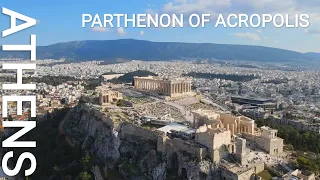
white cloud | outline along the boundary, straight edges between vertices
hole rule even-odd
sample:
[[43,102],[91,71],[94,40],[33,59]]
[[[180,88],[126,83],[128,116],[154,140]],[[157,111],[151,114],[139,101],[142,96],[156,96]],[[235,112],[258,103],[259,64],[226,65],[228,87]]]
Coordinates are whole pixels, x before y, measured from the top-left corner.
[[107,28],[101,27],[95,27],[91,28],[92,31],[97,32],[106,32],[109,30]]
[[305,34],[311,35],[320,36],[320,29],[306,29],[304,30]]
[[141,30],[139,34],[142,36],[144,35],[144,31]]
[[258,41],[261,39],[259,35],[254,33],[247,32],[245,33],[234,33],[231,35],[238,37],[247,39],[251,40]]
[[118,27],[116,31],[118,35],[123,36],[127,33],[125,32],[123,27],[119,27],[119,29]]
[[314,0],[281,0],[283,1],[275,0],[264,0],[260,1],[254,0],[173,0],[165,4],[164,4],[162,8],[157,10],[153,9],[148,9],[148,12],[167,13],[184,14],[188,16],[193,13],[210,13],[212,18],[216,18],[218,14],[226,15],[232,13],[239,14],[237,13],[242,13],[250,15],[253,14],[288,14],[290,15],[308,13],[310,17],[309,21],[313,24],[320,23],[320,1]]
[[281,43],[277,40],[274,40],[273,44],[275,45]]

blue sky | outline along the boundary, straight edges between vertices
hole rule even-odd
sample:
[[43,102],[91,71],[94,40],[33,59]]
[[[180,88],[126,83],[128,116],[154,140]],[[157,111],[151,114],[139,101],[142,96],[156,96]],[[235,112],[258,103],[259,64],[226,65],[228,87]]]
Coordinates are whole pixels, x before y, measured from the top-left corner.
[[[156,41],[202,42],[228,44],[238,44],[257,45],[274,47],[304,52],[320,52],[320,1],[312,0],[262,0],[257,3],[257,0],[159,0],[137,0],[133,1],[125,0],[93,0],[89,1],[79,0],[54,0],[50,1],[32,0],[0,0],[0,6],[28,16],[38,20],[38,25],[29,29],[0,39],[0,45],[5,44],[20,44],[29,43],[30,38],[30,34],[37,34],[37,45],[49,45],[54,43],[79,40],[101,40],[129,38]],[[272,27],[262,28],[214,28],[214,26],[209,25],[204,28],[124,28],[122,32],[115,28],[106,30],[98,29],[82,28],[82,14],[101,14],[124,13],[128,14],[147,13],[147,12],[158,13],[181,13],[185,14],[198,13],[208,13],[213,14],[222,13],[226,14],[231,13],[245,13],[249,14],[256,13],[279,13],[283,14],[306,13],[310,15],[310,20],[311,26],[306,29],[300,28],[296,29],[276,28]],[[2,31],[9,28],[9,17],[0,13],[0,30]]]

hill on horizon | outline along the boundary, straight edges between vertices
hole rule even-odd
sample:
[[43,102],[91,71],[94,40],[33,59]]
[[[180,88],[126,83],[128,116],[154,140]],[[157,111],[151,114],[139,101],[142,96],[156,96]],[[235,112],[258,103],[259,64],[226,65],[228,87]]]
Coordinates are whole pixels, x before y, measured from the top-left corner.
[[[154,42],[142,40],[126,39],[121,39],[117,40],[90,40],[59,43],[47,46],[37,46],[37,59],[58,59],[65,58],[70,60],[81,61],[102,60],[109,61],[113,61],[117,59],[138,60],[150,61],[194,58],[195,59],[211,59],[209,58],[220,60],[241,60],[261,62],[282,62],[305,61],[314,61],[320,59],[320,53],[302,53],[294,51],[268,47],[243,45],[220,44],[206,43],[191,43],[169,42]],[[18,52],[0,51],[0,58],[20,58],[27,59],[31,56],[29,52]]]

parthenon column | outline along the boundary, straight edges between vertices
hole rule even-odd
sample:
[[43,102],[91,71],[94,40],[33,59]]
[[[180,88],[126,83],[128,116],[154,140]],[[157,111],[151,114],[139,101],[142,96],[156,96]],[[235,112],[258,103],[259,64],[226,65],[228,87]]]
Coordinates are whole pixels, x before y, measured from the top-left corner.
[[177,90],[176,93],[179,93],[179,83],[177,83],[176,86],[177,86]]
[[165,83],[163,81],[161,84],[161,88],[160,88],[162,93],[165,93]]
[[178,93],[179,91],[179,87],[178,83],[175,83],[175,88],[176,86],[175,91],[175,93]]
[[186,83],[182,82],[182,89],[183,87],[182,93],[186,92],[185,91],[185,84]]
[[169,92],[169,85],[166,83],[164,83],[164,93],[168,94]]

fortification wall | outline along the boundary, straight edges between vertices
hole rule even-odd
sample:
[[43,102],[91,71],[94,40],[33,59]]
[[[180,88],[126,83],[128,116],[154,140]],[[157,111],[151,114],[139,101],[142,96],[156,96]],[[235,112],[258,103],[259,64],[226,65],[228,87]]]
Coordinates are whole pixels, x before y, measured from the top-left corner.
[[181,139],[175,138],[171,139],[166,139],[165,143],[165,147],[166,151],[168,149],[176,151],[184,151],[190,154],[195,157],[200,161],[204,159],[207,155],[208,154],[206,148],[198,146],[197,144],[187,144],[189,143]]
[[157,142],[158,135],[157,132],[151,130],[145,129],[143,128],[130,123],[124,122],[122,123],[121,124],[121,128],[120,135],[124,137],[125,136],[137,136],[142,139],[147,140],[151,140]]

